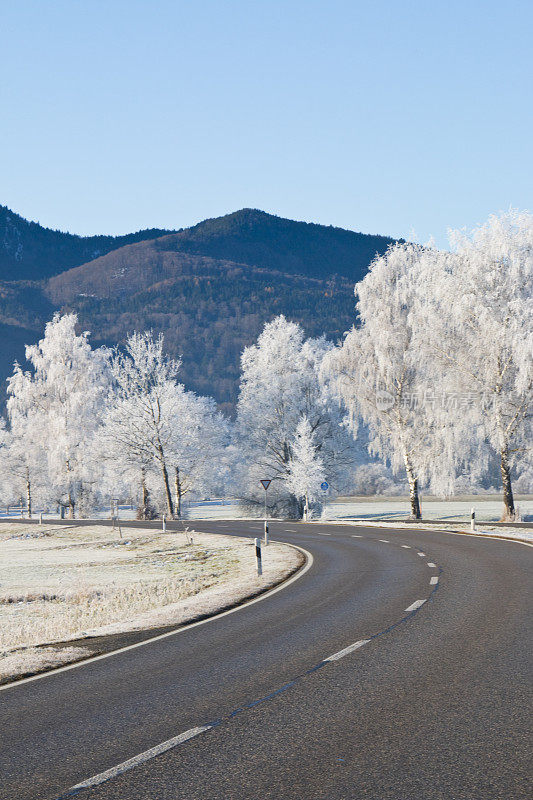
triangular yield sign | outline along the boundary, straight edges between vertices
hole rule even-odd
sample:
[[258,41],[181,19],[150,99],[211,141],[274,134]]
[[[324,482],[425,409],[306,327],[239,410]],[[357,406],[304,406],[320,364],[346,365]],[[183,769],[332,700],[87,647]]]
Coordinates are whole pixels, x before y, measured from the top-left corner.
[[269,479],[261,479],[260,482],[265,490],[265,492],[268,488],[271,482],[271,480]]

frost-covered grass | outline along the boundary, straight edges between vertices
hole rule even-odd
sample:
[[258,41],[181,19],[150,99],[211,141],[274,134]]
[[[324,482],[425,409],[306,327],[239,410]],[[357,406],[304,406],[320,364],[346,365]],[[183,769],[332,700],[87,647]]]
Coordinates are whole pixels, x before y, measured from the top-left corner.
[[254,551],[251,540],[226,536],[193,533],[193,544],[187,544],[185,534],[122,528],[123,539],[109,527],[56,528],[52,525],[12,525],[2,522],[0,530],[0,678],[26,671],[28,663],[37,665],[73,660],[85,654],[64,649],[56,651],[36,646],[85,637],[181,623],[200,614],[212,613],[221,607],[238,601],[289,574],[299,563],[298,552],[283,545],[270,545],[264,554],[264,577],[256,577]]
[[[373,496],[341,499],[327,504],[324,510],[323,518],[330,520],[356,519],[369,520],[376,519],[405,520],[410,514],[409,498],[405,496],[392,497],[382,496]],[[465,522],[470,519],[471,508],[475,507],[476,517],[479,521],[494,522],[500,519],[503,509],[502,498],[498,495],[478,495],[474,496],[445,500],[437,498],[421,496],[422,517],[429,520],[438,519],[460,522]],[[530,495],[514,498],[524,520],[533,520],[533,497]]]

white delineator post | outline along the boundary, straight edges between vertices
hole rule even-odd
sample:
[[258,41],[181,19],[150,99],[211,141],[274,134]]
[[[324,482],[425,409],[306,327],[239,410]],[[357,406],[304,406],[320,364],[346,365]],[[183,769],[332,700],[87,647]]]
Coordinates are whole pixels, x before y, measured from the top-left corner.
[[163,513],[162,520],[162,531],[165,532],[166,532],[166,518],[164,514]]
[[261,542],[259,538],[255,538],[254,542],[255,546],[256,561],[257,567],[257,575],[260,576],[262,575],[262,563],[261,546]]
[[39,525],[42,525],[42,519],[43,515],[41,511],[39,514]]
[[476,530],[475,519],[475,510],[473,507],[471,510],[471,531],[475,531]]

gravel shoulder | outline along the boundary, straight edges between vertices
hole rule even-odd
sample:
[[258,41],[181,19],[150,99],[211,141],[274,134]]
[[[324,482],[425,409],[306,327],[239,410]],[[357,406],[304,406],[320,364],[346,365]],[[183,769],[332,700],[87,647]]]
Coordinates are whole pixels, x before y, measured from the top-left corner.
[[62,527],[0,523],[0,684],[109,651],[207,617],[246,601],[286,579],[304,563],[304,557],[298,550],[287,545],[272,543],[263,550],[263,576],[257,577],[253,539],[194,532],[161,532],[148,529],[100,527]]

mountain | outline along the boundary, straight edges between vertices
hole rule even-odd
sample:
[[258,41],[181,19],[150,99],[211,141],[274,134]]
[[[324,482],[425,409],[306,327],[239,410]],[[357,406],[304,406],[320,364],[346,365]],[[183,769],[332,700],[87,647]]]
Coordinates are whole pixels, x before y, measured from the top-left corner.
[[149,229],[121,236],[93,236],[83,237],[43,227],[37,223],[28,221],[5,206],[0,206],[0,280],[39,280],[59,273],[65,270],[87,262],[112,250],[134,242],[138,242],[162,236],[170,231],[155,229]]
[[182,378],[188,387],[204,394],[212,394],[226,411],[232,410],[237,395],[240,353],[244,347],[254,341],[266,321],[281,313],[302,324],[307,334],[338,340],[354,321],[353,284],[363,277],[373,256],[386,250],[393,240],[315,224],[291,221],[252,209],[246,209],[173,233],[124,244],[73,268],[51,275],[48,266],[59,261],[50,248],[38,280],[12,280],[0,283],[0,324],[17,329],[8,351],[20,359],[20,329],[34,333],[33,341],[40,337],[45,323],[56,309],[77,311],[82,329],[91,330],[93,345],[121,343],[131,331],[149,328],[164,332],[167,351],[183,358]]

